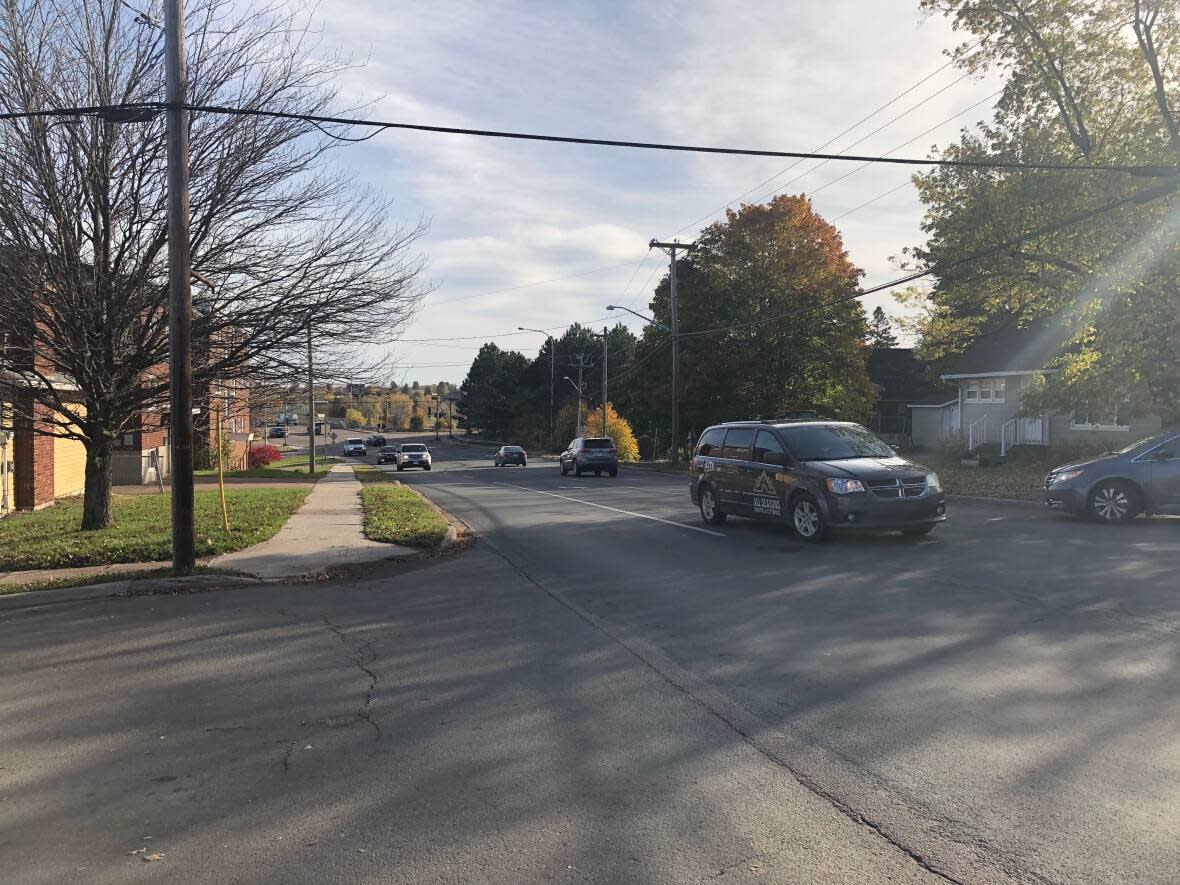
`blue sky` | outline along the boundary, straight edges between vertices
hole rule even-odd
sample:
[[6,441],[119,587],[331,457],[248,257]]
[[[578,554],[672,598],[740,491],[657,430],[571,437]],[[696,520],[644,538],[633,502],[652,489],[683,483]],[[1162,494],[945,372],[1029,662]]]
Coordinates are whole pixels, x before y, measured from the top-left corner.
[[[313,12],[326,45],[344,50],[357,64],[338,81],[343,104],[371,103],[368,113],[378,119],[600,137],[798,150],[814,149],[945,63],[943,52],[962,42],[943,19],[920,16],[915,0],[816,0],[698,3],[475,3],[453,0],[432,4],[391,3],[387,0],[329,0]],[[521,325],[545,328],[604,318],[608,302],[644,308],[663,265],[659,255],[646,249],[651,237],[691,237],[731,201],[794,161],[686,155],[391,131],[337,153],[337,160],[358,180],[391,197],[398,221],[428,220],[431,229],[420,242],[433,290],[398,342],[373,342],[399,362],[395,381],[461,381],[471,358],[485,338],[532,355],[542,342],[541,336],[508,334]],[[900,185],[899,190],[837,221],[852,261],[866,271],[866,286],[898,274],[891,257],[920,240],[921,209],[904,168],[872,166],[824,188],[853,164],[804,162],[745,199],[767,199],[777,188],[814,194],[815,206],[829,221]],[[921,106],[852,149],[862,153],[885,153],[920,135],[896,155],[920,156],[989,114],[995,83],[979,81],[948,68],[827,148],[837,152],[916,104]],[[897,312],[887,294],[865,301]]]

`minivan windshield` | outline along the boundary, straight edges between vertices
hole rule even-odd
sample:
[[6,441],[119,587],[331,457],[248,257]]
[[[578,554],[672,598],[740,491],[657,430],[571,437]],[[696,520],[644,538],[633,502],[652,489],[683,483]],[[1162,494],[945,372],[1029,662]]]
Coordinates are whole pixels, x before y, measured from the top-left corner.
[[425,445],[421,444],[404,444],[401,448],[401,452],[422,452],[426,451]]
[[591,449],[609,449],[614,447],[613,441],[606,438],[593,438],[584,440],[584,448]]
[[792,455],[802,461],[821,461],[842,460],[866,457],[890,457],[895,453],[887,444],[863,427],[855,424],[817,424],[779,428]]

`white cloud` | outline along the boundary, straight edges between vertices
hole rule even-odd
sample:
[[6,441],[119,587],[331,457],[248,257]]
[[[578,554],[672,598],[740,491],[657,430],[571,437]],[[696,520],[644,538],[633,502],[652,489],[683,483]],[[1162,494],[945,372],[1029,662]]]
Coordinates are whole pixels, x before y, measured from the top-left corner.
[[[458,2],[420,7],[369,0],[337,0],[324,16],[325,42],[340,45],[368,63],[350,70],[339,82],[343,103],[367,104],[370,117],[403,121],[627,138],[789,149],[812,149],[946,62],[943,51],[958,42],[941,18],[921,22],[914,0],[834,0],[822,3],[731,1],[691,5],[553,5]],[[791,161],[660,153],[388,131],[337,155],[357,178],[395,197],[395,211],[428,217],[432,227],[421,244],[438,287],[404,337],[477,336],[601,317],[605,303],[619,299],[653,237],[666,237],[790,165]],[[852,260],[867,270],[867,284],[895,275],[889,256],[920,240],[921,207],[908,186],[839,222]],[[871,167],[818,191],[851,168],[835,161],[788,185],[791,191],[814,193],[817,210],[832,219],[906,180],[906,169]],[[860,152],[885,152],[981,98],[991,88],[964,80],[856,148]],[[949,69],[831,147],[840,149],[959,76]],[[469,342],[451,342],[453,350],[399,343],[394,350],[406,364],[450,362]],[[922,156],[932,143],[953,138],[959,125],[986,116],[985,107],[920,139],[902,153]],[[649,295],[639,287],[657,280],[662,259],[648,258],[623,302],[644,305]],[[759,198],[816,165],[807,161],[746,199]],[[540,341],[512,334],[499,342],[532,350]],[[463,370],[440,369],[441,377],[461,380]]]

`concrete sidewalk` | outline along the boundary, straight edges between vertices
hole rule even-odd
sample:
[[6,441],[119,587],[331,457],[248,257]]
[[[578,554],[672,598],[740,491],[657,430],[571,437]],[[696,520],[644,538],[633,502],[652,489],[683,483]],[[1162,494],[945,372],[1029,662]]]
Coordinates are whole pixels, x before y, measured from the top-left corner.
[[272,539],[249,548],[217,557],[210,562],[210,567],[232,569],[266,579],[276,579],[318,572],[331,567],[359,564],[409,555],[417,551],[412,548],[367,540],[363,534],[363,513],[360,495],[361,486],[350,464],[337,465],[315,485],[302,506]]

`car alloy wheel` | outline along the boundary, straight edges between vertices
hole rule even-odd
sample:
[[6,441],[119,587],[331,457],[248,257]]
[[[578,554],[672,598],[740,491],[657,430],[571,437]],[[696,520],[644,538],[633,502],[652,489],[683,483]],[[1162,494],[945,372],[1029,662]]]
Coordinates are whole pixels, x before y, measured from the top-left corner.
[[1136,515],[1138,509],[1133,498],[1133,494],[1123,486],[1115,483],[1107,483],[1096,488],[1091,495],[1090,504],[1091,513],[1100,521],[1110,523],[1119,523],[1128,521]]
[[725,522],[726,516],[719,508],[712,488],[704,485],[699,494],[699,507],[702,519],[706,524],[717,525]]
[[808,495],[804,495],[797,498],[792,508],[792,522],[797,535],[802,539],[809,542],[818,542],[823,540],[826,528],[823,515],[814,499]]

